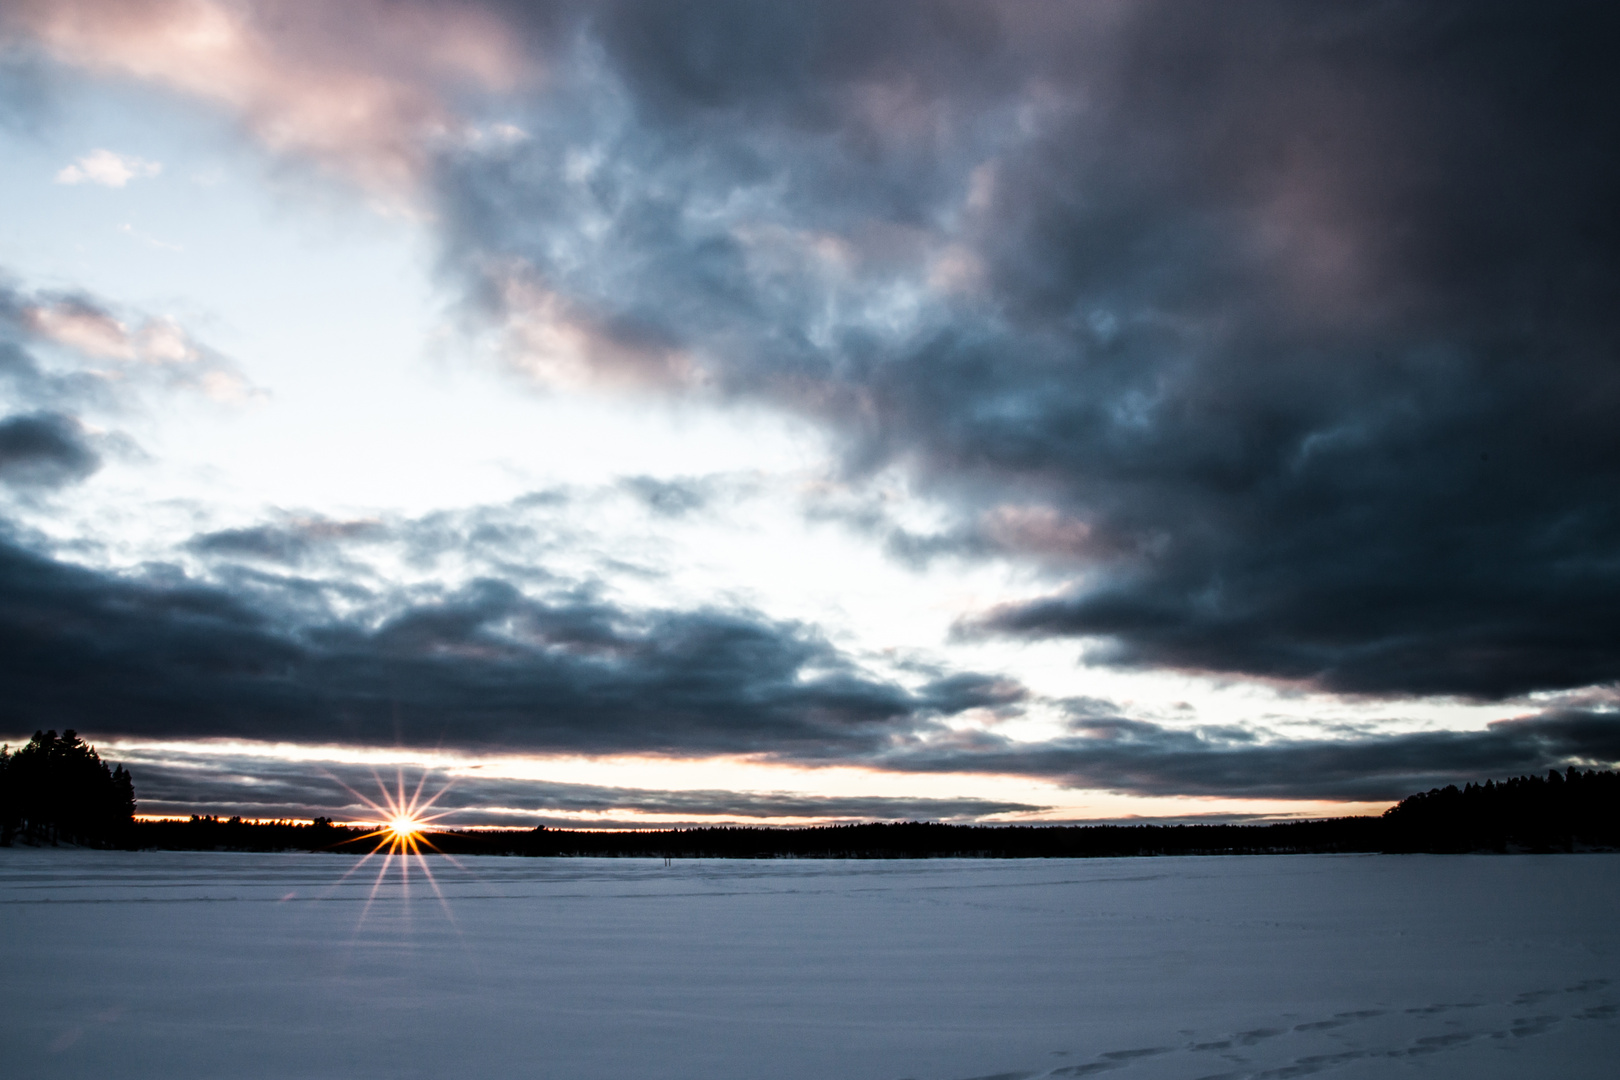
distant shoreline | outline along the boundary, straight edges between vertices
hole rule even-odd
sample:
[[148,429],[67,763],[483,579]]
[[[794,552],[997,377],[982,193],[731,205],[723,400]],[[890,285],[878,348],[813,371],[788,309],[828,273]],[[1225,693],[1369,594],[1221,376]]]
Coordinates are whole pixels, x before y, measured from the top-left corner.
[[[530,830],[425,831],[419,835],[429,849],[451,855],[568,856],[682,858],[848,858],[852,859],[1118,857],[1178,855],[1373,853],[1538,853],[1620,850],[1620,773],[1570,770],[1432,790],[1410,796],[1379,817],[1352,817],[1260,824],[958,825],[919,821],[779,828],[741,826],[653,830],[591,831],[538,828]],[[120,849],[346,852],[366,854],[377,848],[380,834],[374,827],[337,825],[321,817],[312,822],[256,822],[197,815],[189,820],[127,821],[95,845]],[[23,843],[39,843],[42,838],[13,833]]]
[[[1354,817],[1260,825],[973,826],[920,822],[884,823],[775,829],[738,827],[632,831],[516,830],[439,831],[422,834],[433,850],[450,855],[494,855],[524,857],[602,857],[771,859],[1080,858],[1361,853],[1540,853],[1620,850],[1620,844],[1596,842],[1580,833],[1481,845],[1416,834],[1385,818]],[[232,822],[204,818],[196,821],[138,822],[128,847],[147,850],[290,851],[366,854],[374,848],[364,827]]]

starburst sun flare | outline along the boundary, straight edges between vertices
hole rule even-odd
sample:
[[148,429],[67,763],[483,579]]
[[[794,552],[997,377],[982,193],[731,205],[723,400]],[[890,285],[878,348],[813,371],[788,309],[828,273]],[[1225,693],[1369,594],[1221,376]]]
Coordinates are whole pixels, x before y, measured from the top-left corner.
[[407,796],[402,772],[397,775],[395,790],[391,793],[381,778],[377,777],[378,800],[373,800],[345,785],[346,789],[376,814],[377,820],[368,823],[374,828],[349,842],[377,841],[370,854],[396,854],[423,855],[424,849],[435,852],[439,850],[425,836],[426,831],[442,814],[427,813],[449,787],[443,787],[429,797],[422,796],[427,777],[424,773],[413,791]]
[[429,812],[450,787],[447,782],[431,795],[424,797],[428,774],[424,772],[411,792],[407,795],[403,770],[396,772],[396,786],[391,793],[385,782],[374,772],[378,795],[376,801],[338,780],[340,785],[377,816],[364,824],[372,826],[365,833],[342,842],[339,846],[373,841],[373,847],[339,880],[346,881],[377,856],[381,856],[361,917],[364,921],[391,871],[395,872],[402,897],[408,901],[410,896],[410,867],[414,863],[433,892],[448,919],[453,923],[455,918],[425,856],[430,853],[442,856],[459,867],[454,859],[446,855],[427,838],[426,831],[446,813]]

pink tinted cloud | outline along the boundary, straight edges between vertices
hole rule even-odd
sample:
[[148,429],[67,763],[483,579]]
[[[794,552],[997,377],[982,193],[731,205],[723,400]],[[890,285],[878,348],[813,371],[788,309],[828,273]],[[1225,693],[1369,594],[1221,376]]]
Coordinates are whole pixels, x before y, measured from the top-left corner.
[[500,353],[507,365],[545,388],[692,389],[705,381],[702,366],[691,353],[672,344],[613,325],[549,287],[524,264],[512,261],[489,264],[484,279],[501,325]]
[[487,12],[459,3],[299,0],[253,3],[236,0],[13,0],[0,15],[0,36],[31,41],[58,61],[99,74],[145,80],[228,108],[271,151],[303,157],[358,184],[390,205],[410,206],[432,148],[446,140],[467,140],[474,130],[453,108],[449,97],[459,90],[499,91],[524,79],[527,65],[504,26]]
[[196,341],[178,322],[167,316],[150,316],[133,325],[87,299],[51,298],[22,307],[21,326],[36,338],[60,346],[97,367],[93,371],[102,378],[118,381],[144,373],[170,385],[197,390],[216,401],[238,404],[264,397],[264,391],[252,385],[228,359]]

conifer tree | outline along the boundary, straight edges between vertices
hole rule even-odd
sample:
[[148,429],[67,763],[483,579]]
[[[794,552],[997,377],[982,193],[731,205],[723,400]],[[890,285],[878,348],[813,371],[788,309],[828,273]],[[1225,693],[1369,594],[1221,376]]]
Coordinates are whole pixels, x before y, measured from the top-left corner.
[[36,731],[29,743],[14,753],[0,748],[0,843],[10,843],[19,833],[33,842],[56,844],[62,842],[105,844],[122,842],[132,824],[135,802],[132,775],[120,765],[115,772],[104,763],[95,749],[70,729],[58,736],[55,731]]

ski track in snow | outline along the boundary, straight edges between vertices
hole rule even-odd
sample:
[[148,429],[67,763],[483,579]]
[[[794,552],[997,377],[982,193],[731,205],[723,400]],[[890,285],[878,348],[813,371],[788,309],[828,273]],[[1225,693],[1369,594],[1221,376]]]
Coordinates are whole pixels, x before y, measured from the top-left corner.
[[329,855],[106,852],[0,849],[0,1074],[35,1077],[285,1077],[828,1078],[832,1080],[1034,1080],[1105,1075],[1114,1080],[1264,1080],[1293,1077],[1608,1077],[1620,1045],[1620,929],[1614,916],[1620,856],[1310,856],[1128,860],[737,861],[438,859],[408,866]]

